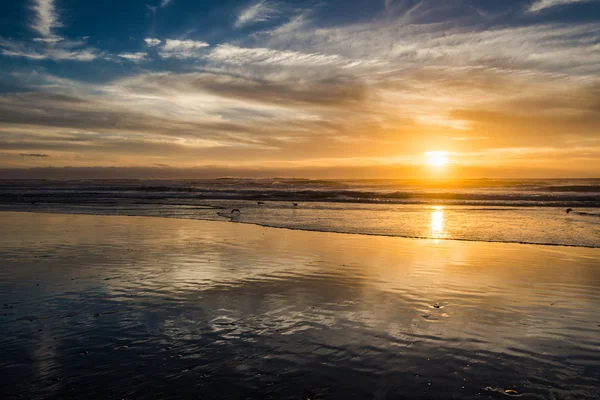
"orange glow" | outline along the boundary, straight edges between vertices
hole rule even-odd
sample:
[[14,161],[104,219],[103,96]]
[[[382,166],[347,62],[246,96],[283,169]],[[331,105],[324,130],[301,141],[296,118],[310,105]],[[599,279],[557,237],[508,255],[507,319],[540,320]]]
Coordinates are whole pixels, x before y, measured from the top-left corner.
[[444,151],[432,151],[425,153],[425,154],[427,158],[427,164],[438,167],[442,166],[448,163],[448,159],[447,155],[448,153]]
[[439,243],[439,239],[443,239],[443,238],[447,237],[444,226],[445,222],[444,207],[440,206],[433,207],[431,212],[430,233],[431,238],[435,239],[435,243]]

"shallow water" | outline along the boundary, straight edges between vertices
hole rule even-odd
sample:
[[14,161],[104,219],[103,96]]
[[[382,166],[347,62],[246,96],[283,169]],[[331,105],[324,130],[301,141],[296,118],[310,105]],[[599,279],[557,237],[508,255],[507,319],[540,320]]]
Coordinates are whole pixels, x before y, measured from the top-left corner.
[[[130,215],[212,220],[226,220],[218,214],[237,208],[243,212],[234,221],[265,226],[317,231],[405,237],[558,245],[600,248],[600,180],[549,180],[493,181],[489,180],[422,182],[383,180],[365,181],[344,181],[223,179],[203,181],[123,181],[117,180],[93,181],[0,181],[0,211],[25,211],[109,215]],[[564,213],[567,207],[576,209],[571,214]]]
[[600,399],[600,250],[508,244],[421,240],[285,230],[230,223],[152,218],[22,213],[0,213],[0,390],[1,398],[173,398],[358,398],[504,398],[511,389],[528,399]]
[[[234,217],[235,222],[254,224],[263,226],[315,231],[436,239],[441,240],[445,239],[572,246],[600,248],[600,217],[589,216],[572,213],[567,215],[564,209],[545,207],[492,207],[370,204],[303,202],[297,207],[290,203],[270,202],[260,205],[252,201],[213,201],[195,201],[194,205],[170,204],[70,204],[0,205],[1,210],[107,215],[154,216],[173,218],[228,221],[227,216],[232,209],[241,209],[241,214]],[[596,209],[591,209],[590,213],[600,212]]]

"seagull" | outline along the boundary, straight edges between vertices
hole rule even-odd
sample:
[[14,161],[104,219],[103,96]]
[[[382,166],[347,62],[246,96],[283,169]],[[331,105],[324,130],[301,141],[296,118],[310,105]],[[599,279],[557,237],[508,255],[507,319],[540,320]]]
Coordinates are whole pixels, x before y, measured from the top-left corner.
[[600,217],[600,214],[595,213],[581,212],[574,211],[572,208],[568,208],[566,211],[567,215],[568,214],[572,212],[575,214],[583,216],[598,217]]
[[222,216],[220,217],[228,218],[231,220],[238,220],[239,216],[241,215],[241,211],[238,209],[234,209],[229,213],[221,212],[217,212],[217,215]]

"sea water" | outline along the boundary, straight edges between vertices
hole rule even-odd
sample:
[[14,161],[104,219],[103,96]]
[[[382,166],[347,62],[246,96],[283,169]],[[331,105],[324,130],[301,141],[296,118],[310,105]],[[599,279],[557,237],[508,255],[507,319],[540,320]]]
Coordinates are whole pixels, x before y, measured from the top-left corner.
[[[562,180],[475,180],[453,181],[363,180],[250,179],[229,179],[156,181],[150,180],[24,180],[0,181],[0,210],[116,215],[130,215],[229,221],[273,227],[332,232],[420,238],[524,243],[589,247],[600,247],[600,179]],[[240,213],[229,218],[227,214],[238,208]],[[567,214],[567,207],[575,210]]]

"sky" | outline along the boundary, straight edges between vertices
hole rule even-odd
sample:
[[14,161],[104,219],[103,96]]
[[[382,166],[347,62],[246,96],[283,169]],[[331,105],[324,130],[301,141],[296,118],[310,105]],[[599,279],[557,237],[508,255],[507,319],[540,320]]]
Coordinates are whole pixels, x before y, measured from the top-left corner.
[[[600,0],[260,0],[256,1],[210,0],[20,0],[0,2],[0,177],[104,177],[153,177],[272,176],[366,178],[600,177]],[[440,152],[447,161],[445,165],[431,165],[431,152]]]

